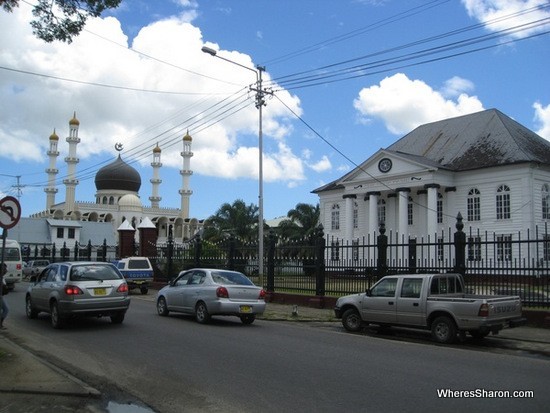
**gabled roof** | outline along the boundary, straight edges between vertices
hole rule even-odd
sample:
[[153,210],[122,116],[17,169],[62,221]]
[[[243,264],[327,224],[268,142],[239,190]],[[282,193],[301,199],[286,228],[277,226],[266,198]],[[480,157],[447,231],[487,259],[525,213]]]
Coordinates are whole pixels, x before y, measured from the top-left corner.
[[[480,112],[421,125],[382,151],[395,154],[400,157],[435,168],[456,171],[460,171],[512,164],[531,162],[550,165],[550,143],[532,131],[495,109],[491,109]],[[311,192],[315,193],[343,189],[342,183],[346,177],[355,173],[358,168],[353,171]]]
[[387,150],[422,157],[437,163],[439,166],[457,171],[486,167],[527,162],[550,164],[550,143],[522,125],[495,109],[490,109],[480,112],[435,122],[420,126],[387,148]]

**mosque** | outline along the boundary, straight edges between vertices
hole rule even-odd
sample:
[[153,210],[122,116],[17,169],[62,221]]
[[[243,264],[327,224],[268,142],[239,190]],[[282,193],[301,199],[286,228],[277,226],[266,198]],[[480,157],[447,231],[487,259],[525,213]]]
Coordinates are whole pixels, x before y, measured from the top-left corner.
[[180,153],[182,160],[182,168],[180,172],[182,180],[179,192],[181,199],[180,208],[171,208],[161,207],[160,186],[162,182],[160,178],[161,160],[161,149],[157,144],[152,150],[152,169],[150,205],[144,205],[139,195],[142,182],[139,172],[123,160],[120,154],[122,146],[117,144],[115,148],[120,152],[114,161],[99,169],[95,177],[96,194],[94,202],[76,201],[76,190],[79,183],[77,176],[77,166],[79,162],[77,147],[80,142],[79,131],[80,123],[75,114],[69,122],[69,136],[65,139],[69,146],[68,155],[64,160],[67,165],[67,175],[63,182],[65,189],[65,201],[56,203],[56,196],[58,189],[56,185],[59,138],[55,130],[49,138],[49,166],[45,171],[48,177],[48,184],[44,190],[46,194],[46,209],[31,216],[31,218],[45,218],[48,222],[73,221],[85,223],[111,223],[114,234],[119,227],[131,225],[136,230],[140,224],[154,225],[158,232],[158,244],[166,242],[170,231],[175,242],[182,242],[191,238],[202,228],[203,222],[189,217],[189,208],[192,191],[190,187],[192,147],[192,137],[187,133],[182,139],[183,149]]

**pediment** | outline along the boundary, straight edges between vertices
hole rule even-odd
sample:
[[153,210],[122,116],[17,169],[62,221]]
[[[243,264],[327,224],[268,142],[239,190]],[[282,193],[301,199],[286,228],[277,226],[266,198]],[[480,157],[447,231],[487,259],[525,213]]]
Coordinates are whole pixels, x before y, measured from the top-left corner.
[[382,148],[364,162],[341,179],[339,184],[349,187],[355,187],[359,185],[370,186],[387,182],[404,179],[409,180],[416,175],[424,175],[435,171],[441,167],[430,160],[417,156],[413,156],[383,149]]

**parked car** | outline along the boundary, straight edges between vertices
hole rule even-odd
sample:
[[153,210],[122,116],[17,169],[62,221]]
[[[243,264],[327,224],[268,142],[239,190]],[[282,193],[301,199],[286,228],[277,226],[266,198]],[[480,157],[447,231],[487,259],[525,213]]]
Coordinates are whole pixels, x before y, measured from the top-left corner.
[[128,257],[117,261],[113,261],[113,263],[119,270],[125,278],[128,284],[130,290],[137,288],[139,288],[142,294],[147,294],[149,287],[149,285],[153,280],[154,271],[150,261],[147,257]]
[[482,338],[490,333],[497,334],[503,328],[525,325],[526,320],[522,316],[520,296],[497,296],[466,294],[461,274],[419,274],[385,276],[364,293],[345,296],[338,299],[334,308],[336,317],[342,319],[342,323],[346,330],[354,332],[358,331],[365,325],[370,323],[385,326],[401,326],[431,330],[433,339],[441,343],[451,343],[456,340],[458,334],[463,335],[467,332],[475,338]]
[[228,316],[238,316],[243,324],[249,324],[253,323],[257,315],[261,315],[265,310],[265,291],[256,285],[241,272],[215,269],[191,269],[180,273],[173,281],[158,292],[157,301],[157,313],[162,316],[167,316],[171,311],[192,314],[198,323],[207,323],[211,317],[219,315]]
[[28,278],[33,275],[38,275],[44,268],[50,264],[49,260],[45,259],[41,259],[39,260],[31,260],[26,263],[23,268],[23,276],[24,278]]
[[68,318],[91,316],[99,317],[108,316],[114,324],[122,323],[130,304],[130,298],[128,294],[128,286],[123,276],[113,264],[101,262],[66,262],[50,264],[37,276],[31,276],[30,285],[26,293],[26,313],[28,318],[32,319],[37,317],[40,312],[45,312],[51,314],[51,323],[54,328],[62,328]]

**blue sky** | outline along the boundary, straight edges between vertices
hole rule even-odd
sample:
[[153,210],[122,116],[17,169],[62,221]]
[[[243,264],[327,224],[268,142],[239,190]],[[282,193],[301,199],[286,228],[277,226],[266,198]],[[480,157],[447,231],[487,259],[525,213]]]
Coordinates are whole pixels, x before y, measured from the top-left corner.
[[[242,199],[247,203],[258,203],[258,112],[248,86],[256,80],[253,72],[200,52],[203,45],[216,49],[220,56],[251,68],[265,65],[264,86],[274,93],[263,110],[264,218],[282,217],[299,202],[318,203],[311,191],[339,177],[421,124],[495,107],[550,141],[550,83],[547,76],[550,53],[550,3],[540,0],[409,0],[243,0],[239,1],[183,0],[124,0],[119,8],[97,19],[90,20],[84,32],[70,44],[41,42],[31,34],[31,7],[24,1],[12,15],[0,11],[0,33],[11,40],[0,46],[0,195],[17,195],[15,184],[21,184],[22,217],[44,210],[48,139],[54,129],[59,136],[58,181],[66,174],[68,123],[75,111],[80,122],[77,175],[80,182],[76,190],[77,201],[95,201],[94,172],[117,157],[114,144],[123,143],[122,157],[141,173],[140,199],[149,206],[152,152],[157,142],[162,150],[161,207],[180,207],[182,137],[188,130],[193,139],[190,215],[201,220],[211,215],[224,203]],[[65,200],[65,187],[59,183],[56,203]]]

